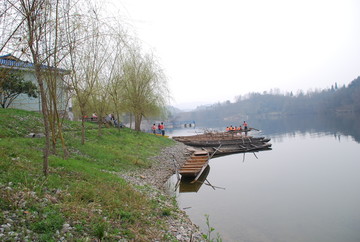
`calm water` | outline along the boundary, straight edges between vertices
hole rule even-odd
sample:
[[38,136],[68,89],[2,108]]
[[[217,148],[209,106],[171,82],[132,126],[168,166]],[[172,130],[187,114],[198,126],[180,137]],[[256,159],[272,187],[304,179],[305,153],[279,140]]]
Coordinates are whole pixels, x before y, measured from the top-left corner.
[[[216,229],[212,234],[215,239],[217,232],[224,241],[308,241],[337,241],[360,241],[360,144],[356,142],[354,137],[344,131],[324,130],[318,131],[313,125],[311,129],[297,130],[287,130],[283,133],[269,129],[260,134],[271,138],[273,150],[258,152],[255,157],[252,153],[231,155],[210,160],[210,170],[206,181],[219,188],[214,189],[210,186],[203,184],[197,192],[179,193],[179,189],[175,192],[180,208],[184,209],[193,222],[198,224],[206,233],[205,214],[209,215],[210,225]],[[189,135],[197,130],[181,129],[172,131],[174,135]],[[169,191],[173,190],[177,178],[173,176],[169,182]]]

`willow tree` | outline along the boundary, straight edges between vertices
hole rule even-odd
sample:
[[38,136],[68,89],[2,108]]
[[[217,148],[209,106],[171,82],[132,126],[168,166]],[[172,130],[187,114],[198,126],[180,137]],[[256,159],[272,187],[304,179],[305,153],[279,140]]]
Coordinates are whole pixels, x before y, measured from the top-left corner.
[[74,102],[80,113],[82,122],[82,144],[85,143],[85,118],[89,113],[97,112],[99,123],[99,134],[101,127],[101,122],[103,117],[108,110],[109,100],[110,98],[107,89],[109,81],[112,77],[116,58],[123,45],[123,33],[121,24],[115,18],[111,18],[102,11],[101,7],[91,1],[84,1],[73,13],[68,13],[66,20],[68,26],[64,33],[68,43],[67,47],[69,54],[65,60],[67,69],[71,70],[69,86],[70,85],[73,92]]
[[108,72],[107,85],[108,101],[110,101],[110,111],[115,115],[116,119],[120,122],[120,117],[121,113],[126,112],[124,107],[123,94],[123,71],[122,69],[124,61],[124,57],[127,49],[128,43],[129,41],[125,38],[129,36],[126,36],[121,29],[115,29],[111,32],[115,33],[112,36],[114,41],[113,43],[111,59],[110,61],[111,65],[108,65],[108,69],[107,74]]
[[[81,143],[85,144],[85,121],[84,117],[90,112],[88,103],[91,97],[95,95],[94,90],[95,85],[99,82],[99,75],[106,62],[107,57],[104,53],[102,47],[106,47],[104,35],[101,31],[102,27],[102,23],[99,19],[97,13],[97,9],[90,5],[85,3],[82,7],[77,10],[78,13],[73,17],[69,14],[66,21],[68,26],[65,33],[68,44],[69,55],[66,59],[66,66],[71,71],[69,84],[74,94],[75,102],[79,108],[82,122],[82,139]],[[82,11],[90,13],[81,15]]]
[[124,104],[126,110],[134,116],[135,122],[135,130],[140,131],[142,119],[145,117],[157,116],[161,114],[162,110],[164,110],[169,93],[166,80],[163,73],[154,57],[150,54],[142,55],[137,51],[131,51],[124,60],[122,66],[122,74],[121,78],[122,84],[122,96]]

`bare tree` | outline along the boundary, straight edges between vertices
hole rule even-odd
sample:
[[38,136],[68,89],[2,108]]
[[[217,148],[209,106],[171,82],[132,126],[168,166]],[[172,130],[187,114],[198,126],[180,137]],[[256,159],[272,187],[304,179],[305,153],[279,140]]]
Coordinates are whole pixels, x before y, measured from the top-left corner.
[[66,58],[67,68],[71,70],[70,81],[70,85],[77,103],[82,119],[82,144],[85,144],[85,119],[84,117],[88,115],[89,111],[97,113],[99,124],[99,134],[101,134],[102,121],[108,110],[109,112],[110,98],[108,87],[114,73],[114,68],[117,62],[117,57],[124,45],[123,36],[120,23],[111,18],[102,18],[101,10],[95,5],[84,2],[73,17],[69,15],[68,18],[66,31],[69,53],[69,58]]
[[[1,38],[1,50],[11,51],[19,54],[33,63],[34,73],[38,84],[41,101],[41,108],[43,115],[45,139],[45,145],[43,155],[43,171],[46,176],[48,173],[48,159],[50,151],[50,133],[51,127],[55,127],[50,118],[49,111],[49,101],[51,98],[48,91],[49,83],[45,83],[48,77],[53,75],[57,76],[57,68],[61,61],[60,53],[63,48],[59,32],[62,31],[61,24],[61,14],[68,11],[64,9],[60,12],[60,3],[66,3],[68,0],[6,0],[2,6],[5,12],[1,12],[0,16],[3,36]],[[9,24],[12,28],[6,28]]]

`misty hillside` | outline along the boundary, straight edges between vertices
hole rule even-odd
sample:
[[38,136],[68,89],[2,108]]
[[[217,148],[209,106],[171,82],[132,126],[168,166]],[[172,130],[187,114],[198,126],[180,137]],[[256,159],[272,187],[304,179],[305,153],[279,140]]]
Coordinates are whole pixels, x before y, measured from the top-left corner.
[[347,86],[338,87],[336,83],[331,88],[309,92],[305,93],[301,91],[295,94],[291,93],[283,94],[279,92],[273,93],[251,93],[243,97],[239,97],[236,102],[232,103],[231,102],[219,103],[204,107],[199,107],[195,110],[191,112],[185,112],[177,115],[176,119],[212,120],[213,121],[232,121],[241,120],[249,116],[260,118],[267,118],[283,116],[311,114],[338,113],[360,113],[360,77],[358,77]]

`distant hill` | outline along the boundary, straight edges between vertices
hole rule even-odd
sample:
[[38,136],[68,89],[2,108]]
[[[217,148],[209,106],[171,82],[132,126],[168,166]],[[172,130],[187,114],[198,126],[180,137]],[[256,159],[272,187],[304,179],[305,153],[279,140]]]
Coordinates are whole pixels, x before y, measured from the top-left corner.
[[249,116],[260,118],[270,118],[282,116],[312,114],[335,113],[341,114],[344,113],[360,113],[360,77],[358,77],[347,86],[338,87],[336,83],[330,88],[305,93],[301,90],[296,94],[290,93],[280,94],[280,92],[272,93],[251,93],[241,98],[234,102],[217,103],[212,105],[199,107],[195,111],[178,113],[174,117],[179,120],[195,120],[199,121],[203,120],[215,122],[228,121],[236,121],[245,119]]

